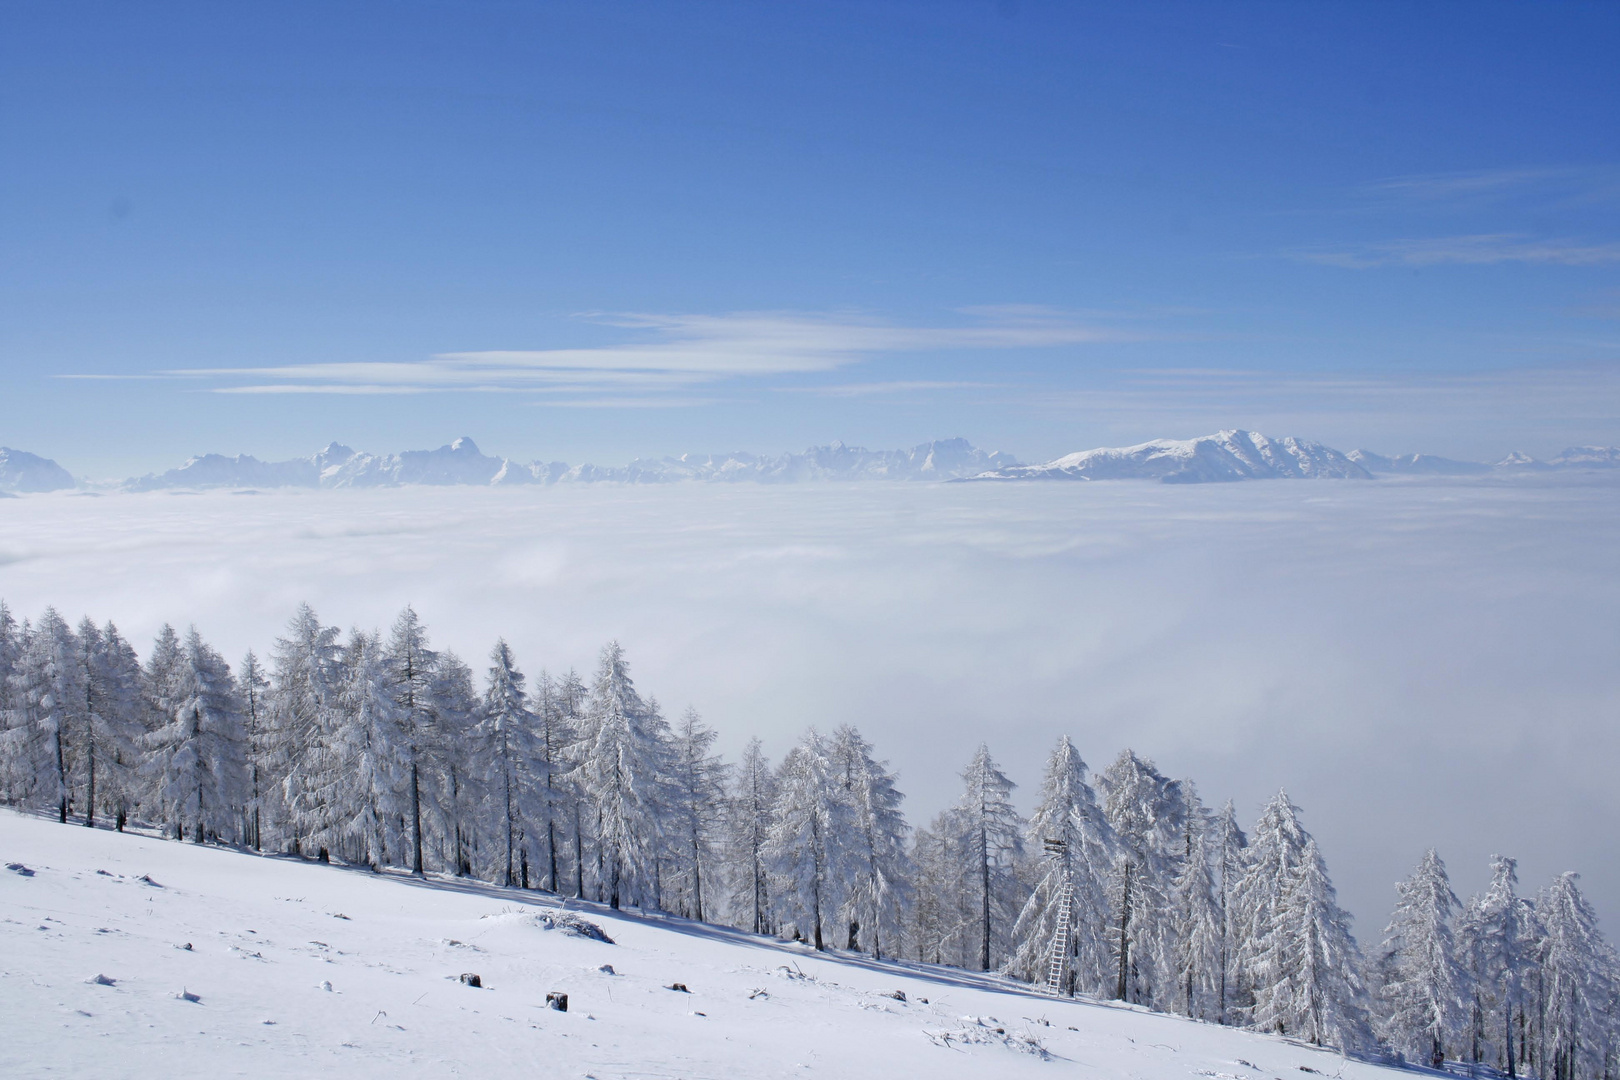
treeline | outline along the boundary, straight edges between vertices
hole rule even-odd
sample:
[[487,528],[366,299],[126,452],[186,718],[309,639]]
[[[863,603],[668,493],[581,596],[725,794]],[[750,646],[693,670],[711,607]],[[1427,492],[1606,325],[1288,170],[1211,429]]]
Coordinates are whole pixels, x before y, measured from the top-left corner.
[[1190,780],[1172,780],[1129,750],[1095,776],[1066,737],[1051,752],[1034,816],[1023,820],[1011,800],[1015,786],[981,745],[963,771],[961,798],[920,830],[907,824],[894,774],[853,726],[807,733],[773,766],[755,738],[732,763],[713,752],[716,735],[691,708],[673,722],[634,686],[622,648],[610,642],[588,682],[572,671],[526,678],[505,641],[496,642],[481,677],[451,651],[433,651],[418,615],[407,607],[386,635],[323,625],[307,604],[299,609],[264,661],[250,651],[234,671],[195,631],[161,630],[144,663],[112,624],[71,626],[52,609],[20,626],[0,602],[0,799],[86,825],[142,823],[174,837],[370,866],[457,875],[731,925],[833,948],[1007,973],[1035,984],[1047,981],[1064,884],[1072,884],[1061,989],[1365,1053],[1390,1052],[1432,1063],[1447,1057],[1556,1080],[1615,1075],[1620,1017],[1620,968],[1572,874],[1563,874],[1533,898],[1519,897],[1513,860],[1497,856],[1489,888],[1463,905],[1431,851],[1406,883],[1378,951],[1364,959],[1336,897],[1323,855],[1282,792],[1246,833],[1231,806],[1207,808]]

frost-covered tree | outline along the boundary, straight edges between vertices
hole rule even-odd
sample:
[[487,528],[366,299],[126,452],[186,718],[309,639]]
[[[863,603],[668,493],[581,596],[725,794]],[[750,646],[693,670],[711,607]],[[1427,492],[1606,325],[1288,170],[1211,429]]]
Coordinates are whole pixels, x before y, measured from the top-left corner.
[[1171,968],[1174,919],[1169,896],[1178,870],[1185,834],[1187,807],[1180,785],[1161,774],[1151,762],[1126,749],[1100,777],[1106,815],[1117,839],[1117,855],[1111,890],[1114,930],[1115,960],[1114,997],[1149,1006],[1173,996]]
[[531,710],[535,718],[544,770],[540,827],[544,862],[546,869],[543,889],[554,892],[562,892],[559,846],[565,827],[572,818],[570,785],[566,778],[571,769],[570,750],[575,737],[570,709],[558,683],[543,669],[534,680],[530,690]]
[[1517,896],[1516,860],[1500,855],[1491,856],[1492,877],[1486,889],[1468,901],[1458,922],[1457,942],[1459,959],[1468,972],[1471,989],[1469,1037],[1471,1062],[1492,1060],[1511,1076],[1516,1072],[1513,1020],[1522,1000],[1522,988],[1533,945],[1533,914],[1525,901]]
[[484,785],[487,801],[486,818],[504,851],[503,884],[527,886],[526,824],[538,819],[543,762],[524,688],[524,676],[518,669],[508,644],[502,639],[492,649],[477,734],[484,771]]
[[953,858],[948,837],[955,832],[951,810],[937,814],[928,828],[917,828],[912,845],[912,860],[914,868],[914,902],[912,906],[910,936],[913,954],[918,960],[936,964],[962,964],[968,907],[960,869]]
[[1223,922],[1217,877],[1210,849],[1215,842],[1212,832],[1219,826],[1211,822],[1190,781],[1183,780],[1179,783],[1187,809],[1184,821],[1184,847],[1176,877],[1171,884],[1169,901],[1172,930],[1169,954],[1171,975],[1174,981],[1174,996],[1168,1004],[1183,1015],[1203,1019],[1218,1018],[1221,1006]]
[[757,934],[769,931],[772,927],[768,864],[765,852],[770,829],[772,808],[776,797],[775,776],[756,736],[746,745],[733,775],[733,784],[728,802],[727,846],[731,912],[735,923]]
[[840,906],[849,867],[848,844],[851,834],[849,806],[835,778],[828,741],[812,728],[787,754],[776,777],[776,794],[764,856],[772,868],[772,891],[777,907],[800,935],[821,952],[826,947],[824,928]]
[[1613,949],[1598,929],[1596,913],[1577,886],[1578,873],[1566,872],[1558,875],[1538,897],[1535,905],[1541,932],[1537,950],[1542,986],[1541,1050],[1539,1060],[1558,1080],[1609,1075],[1616,1032],[1613,1008],[1620,993],[1620,967]]
[[459,876],[471,876],[477,841],[477,817],[482,798],[477,747],[477,731],[479,704],[472,669],[454,653],[446,650],[437,657],[431,688],[432,725],[438,736],[430,746],[433,757],[433,773],[440,779],[434,802],[440,816],[441,861]]
[[141,737],[146,754],[143,769],[149,785],[154,813],[172,826],[176,840],[189,833],[197,843],[212,839],[234,839],[245,797],[245,740],[235,682],[226,661],[203,641],[194,626],[182,641],[168,691],[173,696],[173,714],[167,723]]
[[24,789],[22,749],[27,742],[22,726],[22,710],[15,706],[15,677],[24,639],[12,613],[4,600],[0,600],[0,802],[20,801]]
[[1108,881],[1113,868],[1115,840],[1087,777],[1088,767],[1068,737],[1061,737],[1048,759],[1038,804],[1026,832],[1032,850],[1055,840],[1059,851],[1043,860],[1036,885],[1020,914],[1012,934],[1015,950],[1006,970],[1027,982],[1044,981],[1057,925],[1058,906],[1065,880],[1074,886],[1063,989],[1068,993],[1098,994],[1104,987],[1110,959]]
[[273,744],[271,738],[267,692],[271,684],[255,653],[250,648],[237,670],[237,692],[241,708],[246,741],[247,769],[246,843],[257,851],[262,849],[264,820],[271,791],[270,781]]
[[55,810],[61,823],[68,820],[73,792],[72,782],[86,729],[84,671],[75,634],[54,608],[48,608],[26,636],[12,676],[13,704],[18,716],[7,739],[19,783],[20,801]]
[[407,606],[397,617],[391,630],[385,656],[393,706],[397,713],[400,738],[398,752],[405,772],[406,794],[412,872],[417,875],[425,874],[423,795],[433,791],[432,779],[422,777],[424,767],[433,760],[433,743],[436,732],[433,725],[432,690],[436,655],[429,649],[426,629],[412,607]]
[[120,832],[138,795],[138,777],[135,770],[139,752],[136,740],[143,732],[141,720],[144,703],[139,662],[133,649],[111,622],[99,629],[86,618],[78,631],[85,695],[85,755],[83,761],[86,825],[93,826],[98,807],[110,813]]
[[1247,837],[1238,822],[1233,803],[1228,799],[1217,819],[1214,828],[1212,860],[1218,872],[1218,898],[1220,910],[1220,975],[1216,1019],[1223,1024],[1230,1023],[1234,1007],[1240,1009],[1246,1005],[1245,992],[1237,959],[1242,950],[1248,923],[1238,904],[1239,887],[1250,866]]
[[592,743],[584,749],[580,772],[584,797],[593,807],[600,883],[612,908],[618,908],[626,897],[639,904],[656,899],[657,864],[663,842],[662,817],[667,798],[665,772],[667,755],[666,724],[636,691],[621,647],[615,640],[604,647],[587,708]]
[[983,743],[961,775],[965,787],[950,819],[954,831],[949,838],[964,877],[971,882],[977,901],[974,931],[978,969],[988,971],[1006,954],[1010,931],[1023,901],[1017,874],[1018,862],[1023,853],[1022,822],[1010,799],[1016,785],[1001,772]]
[[1282,791],[1268,803],[1252,835],[1250,868],[1238,891],[1237,904],[1249,920],[1240,962],[1253,999],[1248,1011],[1249,1026],[1351,1051],[1364,1047],[1369,1040],[1361,957],[1315,841],[1299,822],[1298,810]]
[[832,759],[832,773],[847,806],[850,856],[841,912],[848,929],[846,949],[861,951],[863,936],[872,955],[882,958],[886,942],[892,955],[898,955],[904,931],[904,908],[910,898],[912,870],[906,840],[910,830],[900,808],[904,798],[886,764],[873,757],[873,748],[853,726],[844,725],[834,732],[829,749]]
[[342,656],[342,680],[337,693],[337,722],[332,741],[338,783],[333,788],[333,827],[347,858],[377,868],[392,861],[391,833],[397,833],[411,810],[408,763],[411,741],[407,717],[397,700],[394,675],[378,634],[353,631]]
[[335,841],[336,799],[341,767],[335,743],[338,723],[337,697],[343,680],[337,627],[323,626],[309,605],[302,603],[290,622],[285,636],[277,639],[273,648],[265,763],[274,780],[281,785],[281,802],[287,815],[283,826],[290,851],[297,853],[309,847],[323,860]]
[[696,710],[689,707],[676,724],[669,753],[669,819],[666,823],[674,872],[671,884],[676,909],[681,915],[703,921],[705,917],[705,898],[714,888],[715,840],[722,831],[728,766],[711,749],[719,734],[704,724]]
[[1453,891],[1443,862],[1433,848],[1428,850],[1410,878],[1396,886],[1399,898],[1386,930],[1377,966],[1383,1009],[1379,1026],[1381,1035],[1390,1046],[1418,1061],[1437,1062],[1444,1059],[1446,1048],[1459,1046],[1466,1028],[1467,1003],[1471,996],[1467,969],[1459,962],[1454,927],[1460,904]]

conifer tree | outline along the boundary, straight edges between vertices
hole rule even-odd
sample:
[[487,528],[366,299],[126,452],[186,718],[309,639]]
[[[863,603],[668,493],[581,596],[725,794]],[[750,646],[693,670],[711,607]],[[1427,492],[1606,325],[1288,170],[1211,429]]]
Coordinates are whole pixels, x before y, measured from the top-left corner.
[[337,691],[338,723],[331,743],[338,781],[332,789],[334,829],[349,859],[377,868],[392,861],[390,835],[410,811],[407,719],[396,698],[393,677],[379,635],[354,630],[342,655],[343,679]]
[[1046,979],[1050,948],[1057,928],[1058,903],[1064,882],[1072,883],[1071,921],[1064,976],[1066,993],[1098,994],[1107,980],[1110,914],[1107,891],[1114,858],[1115,839],[1087,777],[1088,767],[1068,737],[1061,737],[1048,759],[1038,806],[1025,832],[1032,849],[1056,840],[1058,851],[1043,860],[1036,885],[1020,914],[1011,936],[1017,945],[1007,971],[1024,981],[1037,982]]
[[768,932],[772,927],[768,864],[765,853],[769,835],[772,807],[776,796],[774,775],[760,741],[756,736],[745,747],[734,774],[734,784],[729,801],[728,850],[731,886],[730,907],[737,924],[757,934]]
[[246,843],[256,850],[262,850],[264,822],[273,774],[272,756],[273,752],[272,732],[269,727],[269,711],[266,693],[271,684],[254,652],[250,649],[244,657],[238,671],[237,682],[238,699],[241,704],[246,741],[248,798],[246,813]]
[[1337,905],[1336,894],[1316,843],[1299,822],[1297,809],[1282,791],[1268,803],[1254,830],[1250,868],[1238,891],[1237,904],[1249,920],[1240,961],[1253,999],[1248,1011],[1250,1026],[1353,1052],[1369,1042],[1360,953],[1349,930],[1349,916]]
[[1241,1010],[1247,1003],[1237,958],[1241,955],[1249,923],[1238,903],[1239,888],[1250,866],[1247,838],[1238,822],[1233,804],[1228,799],[1215,824],[1213,861],[1218,870],[1218,896],[1220,911],[1220,977],[1216,1017],[1221,1024],[1231,1023],[1234,1008]]
[[504,847],[503,882],[508,887],[524,883],[519,875],[526,871],[525,852],[521,849],[526,837],[526,823],[536,818],[539,799],[537,785],[543,765],[524,689],[524,677],[517,667],[508,644],[502,638],[492,650],[478,728],[478,738],[484,764],[488,817]]
[[670,809],[669,833],[675,842],[673,853],[676,869],[675,887],[678,913],[701,921],[705,919],[704,897],[713,889],[714,841],[722,828],[728,768],[719,756],[710,751],[719,734],[705,725],[695,709],[688,708],[677,724],[671,744],[669,785]]
[[245,740],[235,685],[227,662],[203,642],[194,626],[182,641],[167,692],[172,695],[174,712],[168,723],[142,736],[141,743],[146,752],[145,770],[152,795],[153,810],[172,826],[175,840],[189,834],[195,842],[235,837],[245,789]]
[[581,767],[584,796],[595,806],[595,834],[602,886],[606,889],[608,902],[616,910],[626,898],[638,903],[649,897],[656,900],[656,864],[662,849],[662,808],[666,801],[664,722],[636,691],[621,646],[612,641],[603,649],[587,710],[592,742],[585,750]]
[[413,608],[407,605],[395,620],[387,647],[386,662],[392,685],[392,697],[403,739],[399,747],[406,775],[412,872],[420,877],[424,872],[423,793],[432,790],[422,776],[424,765],[433,759],[432,691],[435,654],[429,649],[426,630]]
[[440,814],[441,860],[459,877],[473,874],[473,855],[477,842],[477,815],[483,798],[477,752],[478,697],[471,669],[452,651],[440,653],[433,674],[430,699],[433,727],[438,736],[430,746],[434,773],[441,782],[434,800]]
[[1485,891],[1469,900],[1458,922],[1458,955],[1469,974],[1472,993],[1469,1040],[1471,1061],[1484,1061],[1488,1054],[1510,1077],[1516,1073],[1515,1038],[1513,1028],[1516,1011],[1521,1008],[1524,978],[1531,959],[1534,920],[1526,902],[1517,896],[1516,860],[1500,855],[1491,856],[1492,877]]
[[275,641],[272,660],[267,758],[282,784],[281,799],[287,815],[285,825],[290,851],[297,853],[309,847],[324,860],[335,839],[335,800],[341,766],[336,749],[337,697],[343,681],[337,627],[323,626],[309,604],[301,604],[289,624],[286,636]]
[[830,747],[834,780],[841,785],[851,831],[849,869],[841,910],[849,930],[845,947],[852,951],[861,951],[863,933],[873,956],[881,958],[887,941],[890,953],[897,955],[903,935],[903,910],[910,897],[912,869],[906,843],[909,830],[900,807],[904,798],[886,764],[875,759],[872,747],[853,726],[844,725],[835,732]]
[[138,793],[135,765],[140,751],[135,742],[143,732],[141,721],[143,702],[140,664],[133,649],[111,622],[98,629],[86,618],[78,633],[86,694],[85,824],[93,827],[98,807],[111,812],[116,829],[122,830]]
[[1399,898],[1387,929],[1378,964],[1380,995],[1385,1003],[1380,1032],[1389,1045],[1423,1063],[1443,1060],[1447,1046],[1455,1047],[1466,1025],[1466,1002],[1471,995],[1466,969],[1458,961],[1454,925],[1460,904],[1452,891],[1444,865],[1433,848],[1428,850],[1410,878],[1396,886]]
[[1173,923],[1169,894],[1178,870],[1185,835],[1186,803],[1180,785],[1162,775],[1151,762],[1126,749],[1100,777],[1106,815],[1117,839],[1117,855],[1111,893],[1114,918],[1115,970],[1113,997],[1150,1006],[1157,1004],[1171,979]]
[[818,952],[826,949],[825,925],[838,909],[847,867],[845,843],[849,834],[849,808],[832,773],[832,763],[826,739],[812,728],[786,755],[775,780],[776,794],[765,855],[772,868],[773,896],[783,915],[791,920],[800,937],[809,941]]
[[1580,875],[1567,871],[1557,876],[1537,898],[1536,911],[1542,934],[1537,949],[1542,987],[1541,1058],[1544,1068],[1550,1066],[1556,1080],[1605,1076],[1615,1041],[1617,1018],[1612,1010],[1620,991],[1620,973],[1614,951],[1597,927],[1597,915],[1576,884]]
[[1183,825],[1185,841],[1179,868],[1170,890],[1170,914],[1173,921],[1169,960],[1175,988],[1172,1007],[1183,1015],[1207,1020],[1219,1016],[1221,979],[1223,972],[1221,952],[1223,923],[1218,883],[1210,852],[1212,824],[1190,781],[1179,781],[1187,809]]
[[54,810],[62,824],[68,820],[73,791],[72,781],[86,725],[84,713],[86,695],[78,642],[69,626],[54,609],[48,606],[35,627],[28,633],[12,679],[18,718],[14,735],[23,801]]
[[964,782],[963,793],[950,820],[955,830],[950,838],[964,874],[971,883],[977,901],[974,928],[978,970],[989,971],[1006,949],[1008,934],[1018,912],[1020,903],[1017,863],[1023,852],[1022,822],[1011,802],[1011,791],[1017,786],[1001,772],[983,743],[961,775]]

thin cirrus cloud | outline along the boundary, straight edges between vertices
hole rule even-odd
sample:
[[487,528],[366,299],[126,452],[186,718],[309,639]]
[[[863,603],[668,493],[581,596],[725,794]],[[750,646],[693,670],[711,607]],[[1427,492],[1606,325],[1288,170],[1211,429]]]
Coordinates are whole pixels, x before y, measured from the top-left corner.
[[[974,308],[963,326],[914,326],[852,316],[765,312],[712,315],[590,315],[591,322],[624,331],[635,340],[593,347],[490,350],[446,352],[421,361],[309,363],[266,367],[177,369],[161,373],[168,377],[208,379],[211,392],[231,394],[399,394],[439,392],[522,391],[554,396],[543,403],[576,406],[650,400],[649,395],[687,392],[663,403],[689,404],[706,400],[688,393],[694,387],[738,379],[827,372],[877,355],[924,351],[1013,350],[1147,339],[1141,329],[1124,330],[1067,313],[1029,307]],[[877,389],[851,389],[850,394],[947,387],[946,383],[874,384]],[[598,400],[580,400],[580,394],[598,395]]]
[[1391,266],[1488,265],[1511,263],[1576,266],[1592,266],[1620,261],[1620,242],[1595,243],[1572,239],[1544,239],[1516,233],[1494,233],[1422,239],[1404,239],[1347,246],[1341,248],[1292,251],[1286,256],[1297,261],[1351,269],[1365,269]]

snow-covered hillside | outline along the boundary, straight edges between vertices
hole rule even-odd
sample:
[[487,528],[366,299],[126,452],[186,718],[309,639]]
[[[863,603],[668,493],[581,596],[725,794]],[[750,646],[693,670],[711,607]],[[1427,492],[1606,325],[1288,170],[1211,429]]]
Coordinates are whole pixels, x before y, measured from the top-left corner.
[[0,446],[0,492],[44,492],[71,489],[77,486],[73,476],[55,461],[28,452]]
[[[1045,998],[993,977],[812,952],[801,946],[677,920],[614,913],[576,901],[452,880],[371,873],[50,822],[0,809],[0,1014],[0,1075],[219,1076],[720,1077],[1085,1076],[1273,1080],[1319,1074],[1351,1080],[1404,1074],[1274,1038],[1097,1003]],[[548,926],[562,906],[602,928],[611,945]],[[546,1008],[552,991],[568,994],[567,1013]],[[462,984],[462,973],[479,975],[481,989]]]
[[1336,450],[1314,442],[1288,437],[1277,439],[1243,430],[1229,430],[1190,440],[1162,439],[1124,448],[1102,448],[1079,452],[1039,465],[1003,467],[971,478],[977,480],[1065,479],[1069,480],[1154,479],[1170,483],[1184,483],[1283,478],[1369,478],[1369,471]]

